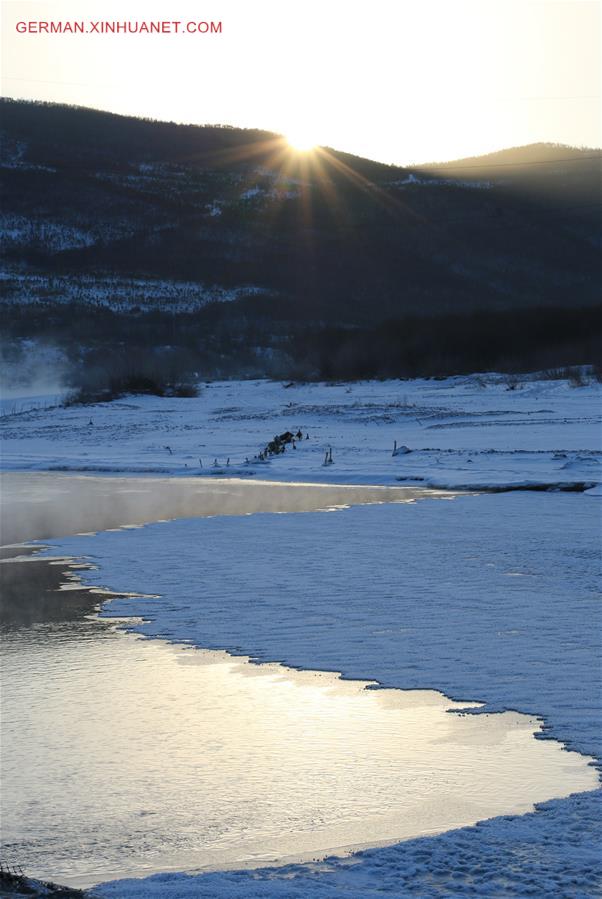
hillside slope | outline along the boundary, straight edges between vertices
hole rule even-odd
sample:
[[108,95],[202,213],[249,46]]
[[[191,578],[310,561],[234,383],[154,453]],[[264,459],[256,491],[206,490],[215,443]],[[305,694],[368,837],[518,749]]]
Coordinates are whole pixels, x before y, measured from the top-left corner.
[[[251,341],[275,354],[292,335],[322,335],[325,329],[377,329],[392,320],[471,316],[476,312],[505,317],[512,311],[528,317],[547,307],[570,310],[597,304],[600,284],[600,152],[539,144],[471,160],[407,169],[384,165],[325,148],[303,155],[291,150],[282,137],[266,132],[214,126],[187,126],[128,118],[87,109],[6,100],[1,103],[3,212],[1,247],[6,261],[2,281],[11,337],[66,334],[84,307],[100,317],[95,331],[120,332],[119,324],[103,320],[108,316],[195,315],[197,332],[230,342],[224,355],[237,357],[230,340],[235,333],[245,348]],[[142,329],[147,342],[153,330],[146,321]],[[85,334],[71,335],[87,346]]]

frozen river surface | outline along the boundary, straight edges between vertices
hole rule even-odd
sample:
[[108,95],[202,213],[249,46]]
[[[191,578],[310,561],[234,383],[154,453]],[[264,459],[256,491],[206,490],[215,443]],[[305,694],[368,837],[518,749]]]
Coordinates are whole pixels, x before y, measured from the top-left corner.
[[[3,779],[3,840],[8,853],[32,873],[77,885],[158,871],[256,865],[434,833],[500,814],[530,811],[534,802],[596,786],[597,776],[581,754],[564,752],[559,743],[533,739],[538,721],[515,713],[474,716],[448,713],[462,706],[433,691],[366,690],[363,682],[339,680],[334,674],[292,671],[277,665],[256,666],[223,653],[199,651],[121,633],[106,622],[68,615],[62,620],[9,629],[4,635]],[[57,577],[46,561],[17,562],[25,596],[28,572],[37,567],[36,579]],[[65,612],[77,600],[67,594]]]
[[[40,561],[2,562],[10,598],[5,624],[4,770],[9,772],[3,838],[15,860],[38,873],[79,884],[158,871],[252,866],[448,831],[492,816],[528,812],[536,802],[596,788],[599,779],[585,756],[534,736],[542,724],[533,714],[543,712],[549,731],[582,752],[595,751],[593,724],[598,676],[585,666],[598,623],[594,576],[596,508],[587,497],[541,495],[466,497],[446,502],[413,502],[429,495],[425,490],[396,494],[411,503],[348,509],[333,515],[308,511],[382,500],[385,494],[347,496],[342,492],[303,500],[307,515],[273,515],[264,503],[241,509],[269,514],[222,517],[159,523],[146,528],[56,540],[51,554],[85,558],[98,570],[80,570],[85,582],[121,591],[157,592],[157,598],[130,597],[107,604],[107,615],[142,614],[138,630],[173,641],[142,640],[90,615],[99,596],[75,588],[56,593],[67,565]],[[314,669],[331,669],[413,690],[366,690],[364,683],[313,670],[298,673],[274,663],[259,667],[221,652],[197,651],[182,641]],[[448,710],[468,706],[423,687],[436,686],[458,699],[486,701],[488,710],[512,708],[528,713],[450,714]],[[229,895],[226,881],[211,881],[197,880],[190,895]],[[141,895],[184,895],[185,883],[146,884]],[[218,502],[238,491],[237,485],[215,482],[208,488]],[[118,504],[103,503],[117,517],[112,526],[151,520],[151,514],[124,521]],[[48,503],[36,480],[32,508]],[[134,481],[125,490],[148,496],[148,488]],[[130,896],[130,887],[122,884],[106,895]],[[93,530],[94,506],[84,502],[85,513]],[[547,859],[551,879],[558,875],[553,858]],[[108,496],[109,478],[97,480]],[[559,895],[595,895],[587,890]],[[539,856],[533,845],[531,869]]]

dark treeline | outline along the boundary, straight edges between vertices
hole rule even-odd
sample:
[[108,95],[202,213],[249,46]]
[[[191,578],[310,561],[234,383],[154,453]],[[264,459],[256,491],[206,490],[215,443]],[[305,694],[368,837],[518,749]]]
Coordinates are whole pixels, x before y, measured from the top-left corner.
[[91,398],[102,398],[103,390],[118,394],[137,389],[144,392],[188,394],[197,378],[264,377],[316,380],[446,376],[481,371],[521,372],[591,364],[602,368],[602,307],[583,307],[569,310],[560,307],[427,317],[409,316],[390,320],[372,327],[311,325],[265,315],[235,313],[230,304],[214,304],[196,312],[171,315],[163,310],[134,316],[103,307],[64,305],[10,307],[5,318],[5,336],[17,349],[23,339],[33,337],[63,349],[69,360],[68,382]]
[[[27,141],[27,157],[30,162],[64,166],[76,171],[81,167],[88,169],[99,166],[118,169],[125,164],[158,159],[171,162],[210,161],[214,164],[222,158],[227,164],[232,165],[232,151],[238,150],[242,140],[251,150],[255,143],[258,152],[265,142],[274,140],[274,134],[256,129],[231,128],[217,125],[186,125],[125,116],[87,108],[34,101],[16,101],[3,98],[0,102],[2,126],[13,139]],[[199,134],[204,136],[199,142]]]
[[[234,127],[221,124],[181,124],[122,115],[89,108],[38,101],[28,101],[0,98],[0,114],[3,129],[14,140],[27,141],[27,161],[66,167],[72,170],[106,167],[116,170],[137,163],[148,161],[216,168],[237,169],[249,165],[262,166],[274,161],[274,156],[289,149],[283,135],[259,129]],[[337,151],[336,157],[366,177],[384,176],[401,170],[396,167]]]
[[303,337],[291,354],[308,371],[313,372],[321,379],[351,379],[444,376],[487,371],[514,372],[580,365],[591,363],[598,367],[602,361],[602,308],[571,309],[551,308],[513,312],[479,313],[471,315],[445,315],[434,318],[410,317],[389,321],[371,329],[326,328]]
[[[277,135],[252,130],[155,122],[73,107],[5,101],[0,102],[4,143],[2,167],[5,349],[19,354],[19,342],[34,337],[61,347],[69,358],[72,383],[90,390],[124,390],[135,384],[166,392],[188,389],[193,377],[255,377],[344,378],[434,376],[492,369],[517,371],[596,363],[600,333],[600,152],[540,144],[453,163],[403,169],[328,150],[300,158]],[[238,298],[198,308],[195,297]]]
[[242,129],[186,126],[128,118],[85,109],[44,104],[5,102],[2,108],[4,155],[11,163],[2,167],[3,209],[8,237],[4,248],[9,268],[67,277],[103,273],[126,279],[134,277],[193,281],[228,288],[249,284],[277,294],[292,321],[366,326],[410,314],[450,314],[475,310],[595,304],[600,290],[600,208],[599,156],[595,152],[539,145],[466,162],[473,167],[407,170],[332,151],[300,161],[276,135]]

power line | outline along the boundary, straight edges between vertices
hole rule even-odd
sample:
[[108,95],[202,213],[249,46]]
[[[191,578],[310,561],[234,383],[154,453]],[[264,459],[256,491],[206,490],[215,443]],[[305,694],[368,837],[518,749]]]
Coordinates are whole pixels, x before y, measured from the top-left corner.
[[[548,160],[536,160],[521,162],[489,163],[466,165],[464,163],[451,161],[447,162],[400,166],[395,166],[410,171],[432,171],[444,169],[446,172],[452,170],[464,171],[479,169],[506,168],[510,167],[519,168],[536,166],[555,165],[559,163],[567,163],[582,162],[597,159],[602,161],[602,151],[595,155],[567,157]],[[22,81],[43,84],[78,86],[105,88],[106,87],[112,88],[118,86],[114,84],[92,84],[80,82],[68,82],[21,78],[5,76],[3,80],[8,81]],[[600,99],[599,96],[589,95],[583,96],[547,97],[531,98],[527,97],[515,99]],[[199,125],[195,127],[201,128],[206,126]]]
[[520,167],[544,165],[554,165],[561,163],[579,162],[597,159],[602,161],[602,151],[595,155],[568,157],[550,160],[539,160],[520,162],[492,163],[488,164],[486,163],[471,165],[465,165],[462,163],[431,163],[424,165],[406,167],[415,170],[434,169],[461,169],[462,171],[470,169],[485,169],[504,167]]

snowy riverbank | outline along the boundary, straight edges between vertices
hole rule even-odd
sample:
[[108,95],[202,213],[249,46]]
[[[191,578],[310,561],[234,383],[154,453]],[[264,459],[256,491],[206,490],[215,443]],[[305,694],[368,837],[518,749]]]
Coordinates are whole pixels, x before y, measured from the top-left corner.
[[[34,409],[0,417],[4,469],[227,476],[274,480],[341,483],[414,484],[443,488],[524,485],[590,485],[602,482],[602,458],[600,435],[602,387],[599,383],[575,388],[565,381],[485,375],[428,380],[289,385],[266,381],[216,382],[206,385],[198,398],[162,398],[138,396],[97,405]],[[257,463],[256,456],[277,433],[300,431],[308,437],[266,463]],[[393,457],[394,441],[412,451]],[[325,454],[332,447],[333,465],[323,466]]]
[[[602,624],[599,588],[600,401],[601,385],[574,387],[565,381],[485,375],[434,381],[291,385],[267,381],[210,383],[196,399],[135,397],[96,406],[30,410],[2,417],[4,470],[177,475],[296,482],[498,488],[528,486],[571,488],[588,493],[535,492],[429,499],[324,512],[183,518],[140,528],[53,540],[49,553],[88,559],[96,568],[81,572],[85,582],[118,591],[153,594],[108,602],[102,614],[143,616],[131,626],[147,635],[311,669],[326,669],[402,689],[436,689],[455,699],[484,702],[484,712],[512,709],[544,718],[544,738],[560,740],[569,748],[602,760],[599,723],[602,712],[601,671],[595,664]],[[103,884],[94,892],[108,899],[160,899],[290,897],[485,897],[592,899],[602,893],[600,790],[544,803],[533,814],[501,818],[341,859],[251,871],[175,874]],[[265,464],[254,458],[276,434],[300,429],[305,437]],[[394,440],[411,452],[392,456]],[[334,464],[322,465],[330,447]],[[504,753],[503,740],[490,751]]]
[[[159,597],[117,600],[104,607],[107,615],[141,615],[147,620],[135,628],[148,635],[249,654],[261,661],[278,659],[302,668],[325,668],[403,688],[434,687],[455,698],[484,701],[486,711],[509,708],[544,716],[546,737],[564,741],[570,748],[602,758],[598,724],[602,713],[601,673],[594,665],[602,623],[599,596],[598,503],[587,496],[571,494],[514,493],[357,508],[330,512],[168,521],[140,529],[60,540],[51,550],[91,560],[98,570],[83,572],[84,581],[116,589],[159,593]],[[493,819],[473,827],[360,853],[351,859],[235,873],[159,875],[147,880],[108,883],[99,889],[105,897],[315,897],[388,895],[430,897],[485,896],[594,898],[602,887],[600,791],[544,804],[535,814]],[[491,746],[492,753],[504,752],[503,742]]]

